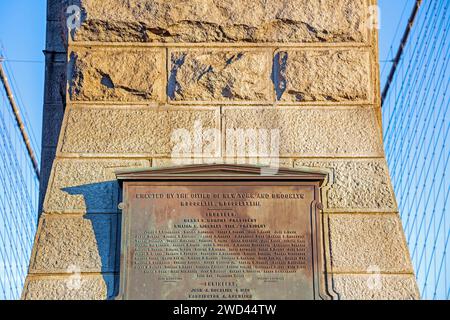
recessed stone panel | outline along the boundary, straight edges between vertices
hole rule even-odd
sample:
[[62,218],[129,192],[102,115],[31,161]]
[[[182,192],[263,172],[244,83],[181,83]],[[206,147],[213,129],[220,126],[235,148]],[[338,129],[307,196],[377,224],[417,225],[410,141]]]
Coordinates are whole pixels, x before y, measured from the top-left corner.
[[[318,156],[377,156],[382,155],[382,149],[375,112],[372,108],[358,107],[344,107],[340,108],[328,107],[300,107],[252,108],[248,107],[242,108],[236,108],[228,107],[223,110],[223,127],[225,139],[224,154],[245,157],[250,155],[267,154],[268,150],[273,158],[277,152],[277,138],[279,142],[279,155],[285,157]],[[259,148],[262,139],[263,149]]]
[[69,91],[71,100],[78,101],[126,101],[130,102],[143,101],[165,101],[165,52],[161,49],[128,49],[110,48],[92,49],[86,50],[79,50],[72,52],[70,57],[69,84]]
[[384,211],[394,212],[398,211],[395,198],[389,178],[389,173],[385,159],[375,159],[361,160],[357,159],[347,160],[319,160],[297,159],[293,165],[298,168],[303,167],[323,168],[331,170],[332,174],[329,188],[326,192],[326,210],[333,212],[339,211],[350,212],[358,211],[367,212],[386,212]]
[[30,265],[30,273],[69,273],[92,272],[114,272],[116,264],[118,220],[117,215],[91,215],[76,217],[59,217],[53,216],[42,216],[39,228],[39,234],[36,241]]
[[119,197],[118,192],[119,186],[116,180],[115,171],[130,168],[146,167],[150,165],[150,162],[145,160],[98,160],[57,159],[53,167],[53,173],[51,179],[44,206],[45,212],[52,213],[106,213],[117,212],[117,208]]
[[275,56],[275,61],[277,73],[275,76],[275,81],[277,88],[277,96],[280,101],[288,103],[311,102],[365,102],[370,100],[370,55],[368,51],[363,51],[359,49],[349,49],[347,50],[295,50],[279,51]]
[[323,42],[362,42],[366,40],[368,31],[366,25],[367,2],[363,0],[348,1],[344,0],[328,0],[324,1],[302,0],[281,1],[277,0],[262,1],[242,0],[193,0],[188,2],[181,0],[113,0],[107,1],[81,0],[83,10],[88,13],[84,18],[81,28],[75,34],[75,41],[102,41],[155,42],[290,42],[300,43]]
[[191,49],[191,50],[174,51],[170,52],[170,71],[168,83],[168,97],[173,101],[237,102],[241,101],[248,102],[264,102],[273,100],[273,86],[271,80],[271,52],[262,50],[230,50],[226,49],[204,50]]

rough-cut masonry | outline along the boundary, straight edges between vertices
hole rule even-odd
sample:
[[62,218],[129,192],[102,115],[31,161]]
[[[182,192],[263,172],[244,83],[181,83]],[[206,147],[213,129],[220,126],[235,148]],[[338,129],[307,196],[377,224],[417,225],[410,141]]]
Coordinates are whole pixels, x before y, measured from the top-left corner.
[[289,50],[287,51],[279,51],[276,56],[276,65],[278,73],[277,93],[278,99],[284,102],[291,102],[326,101],[337,102],[348,101],[346,102],[357,101],[363,102],[370,100],[370,70],[369,66],[370,56],[368,51],[352,50]]
[[268,51],[258,50],[242,50],[226,51],[222,49],[210,50],[193,50],[170,52],[170,71],[168,89],[168,95],[171,100],[178,101],[209,101],[213,102],[232,101],[250,101],[264,102],[273,100],[273,87],[271,81],[272,53]]
[[412,272],[412,266],[409,257],[403,254],[407,249],[405,240],[402,234],[402,229],[399,217],[395,214],[383,215],[355,215],[347,214],[345,215],[329,215],[329,221],[333,271],[338,272],[365,272],[373,268],[377,268],[380,272],[399,273],[405,273]]
[[364,0],[322,0],[318,1],[290,0],[272,0],[264,1],[242,0],[191,0],[187,3],[182,0],[110,0],[106,1],[80,0],[84,13],[84,17],[81,29],[75,35],[76,41],[142,42],[173,42],[192,43],[205,42],[218,43],[241,42],[282,42],[289,43],[312,42],[364,42],[367,38],[368,31],[365,27],[367,7]]
[[165,68],[163,63],[165,55],[163,50],[143,49],[126,50],[104,49],[100,50],[88,49],[85,49],[71,53],[70,59],[71,73],[69,73],[70,85],[69,90],[71,99],[77,101],[126,101],[130,102],[151,100],[162,101],[165,95]]
[[159,168],[170,167],[184,165],[211,164],[225,164],[238,165],[244,163],[252,165],[261,166],[272,166],[277,165],[284,168],[292,168],[294,159],[284,158],[277,158],[259,157],[255,158],[249,157],[240,158],[232,157],[210,158],[198,158],[192,157],[190,158],[157,158],[152,160],[152,166]]
[[353,159],[349,160],[295,160],[294,167],[300,168],[327,168],[331,170],[331,175],[332,183],[330,187],[327,191],[326,204],[326,211],[335,212],[396,212],[397,206],[392,187],[389,180],[389,175],[387,165],[384,159],[372,159],[368,160]]
[[53,175],[49,184],[49,191],[44,204],[44,212],[55,213],[66,213],[70,214],[77,213],[116,213],[119,200],[118,189],[118,185],[115,175],[115,171],[130,168],[146,167],[150,166],[150,162],[145,160],[111,160],[99,159],[95,161],[91,161],[82,159],[59,159],[55,162]]
[[[222,120],[225,140],[224,153],[232,144],[246,143],[247,147],[237,149],[246,151],[250,150],[248,145],[256,142],[245,138],[245,132],[250,129],[275,130],[280,131],[280,155],[285,156],[378,156],[382,154],[377,127],[373,109],[358,107],[340,108],[271,108],[253,107],[227,108],[223,109]],[[196,121],[205,129],[219,129],[219,108],[190,109],[181,107],[177,109],[141,107],[90,107],[76,107],[67,111],[65,130],[61,133],[60,152],[64,154],[78,154],[106,156],[115,156],[119,154],[130,157],[138,154],[151,157],[171,155],[174,145],[177,141],[172,139],[172,131],[185,128],[194,135]],[[341,121],[329,126],[338,117]],[[239,157],[244,157],[249,154],[235,154]],[[240,138],[235,141],[236,134]],[[243,135],[238,133],[243,130]],[[126,135],[126,140],[122,139]]]
[[[375,112],[372,108],[356,107],[278,107],[274,108],[254,107],[225,107],[223,113],[224,134],[227,141],[232,139],[228,136],[235,136],[235,130],[261,129],[272,130],[278,130],[280,134],[280,155],[288,157],[319,156],[381,156],[382,152]],[[255,144],[251,139],[242,139],[246,136],[240,136],[236,143]],[[238,149],[249,150],[250,146]]]
[[160,156],[171,156],[176,140],[172,139],[172,134],[176,129],[194,131],[196,122],[202,124],[203,128],[212,128],[219,129],[220,114],[218,108],[198,108],[194,109],[182,108],[129,107],[122,106],[118,107],[77,107],[67,110],[66,117],[65,130],[61,132],[60,149],[61,154],[83,154],[87,156],[101,156],[118,157],[138,155],[145,155],[149,157]]
[[[334,283],[335,289],[339,294],[340,299],[345,300],[415,300],[419,298],[415,278],[409,275],[393,274],[379,274],[373,273],[369,275],[359,274],[343,275],[337,273],[334,277]],[[390,290],[386,290],[386,288],[390,288]]]
[[[42,163],[41,200],[43,208],[23,295],[23,299],[113,299],[118,293],[120,244],[120,191],[114,172],[125,168],[162,167],[185,164],[214,163],[274,165],[327,174],[327,180],[322,189],[324,235],[326,247],[326,272],[331,280],[330,289],[341,299],[415,299],[419,296],[384,155],[381,131],[377,30],[371,29],[373,0],[48,0],[48,12],[46,54],[47,59]],[[66,29],[67,7],[73,3],[81,8],[81,26],[69,33]]]
[[111,244],[117,243],[118,221],[118,216],[114,214],[99,214],[82,217],[68,217],[60,218],[49,215],[40,221],[40,233],[37,239],[29,269],[37,273],[59,273],[74,272],[75,267],[80,272],[114,272],[116,265],[116,251]]
[[29,276],[25,283],[23,297],[21,298],[28,300],[104,300],[114,298],[116,290],[117,277],[108,274],[100,275],[81,274],[80,277],[68,274],[67,276]]

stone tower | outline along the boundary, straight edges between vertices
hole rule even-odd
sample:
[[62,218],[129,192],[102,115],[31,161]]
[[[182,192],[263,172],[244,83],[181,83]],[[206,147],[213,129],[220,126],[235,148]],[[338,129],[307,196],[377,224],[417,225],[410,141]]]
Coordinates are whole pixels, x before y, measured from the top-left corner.
[[[330,250],[327,272],[332,276],[333,289],[341,299],[415,299],[419,296],[384,155],[381,130],[377,30],[373,26],[375,0],[77,0],[48,0],[46,89],[44,106],[42,212],[23,295],[23,299],[108,299],[116,296],[119,277],[120,191],[114,172],[124,168],[163,167],[183,163],[201,163],[270,164],[275,160],[282,167],[320,170],[327,172],[329,181],[323,192],[323,214]],[[264,131],[277,133],[276,148],[257,148],[258,141],[245,134]],[[183,132],[192,138],[180,149],[173,132]],[[226,149],[235,143],[238,151],[230,155]],[[205,138],[208,131],[219,133],[219,138]],[[229,132],[244,133],[240,140]],[[77,25],[77,7],[82,21]],[[75,29],[68,33],[67,22]]]

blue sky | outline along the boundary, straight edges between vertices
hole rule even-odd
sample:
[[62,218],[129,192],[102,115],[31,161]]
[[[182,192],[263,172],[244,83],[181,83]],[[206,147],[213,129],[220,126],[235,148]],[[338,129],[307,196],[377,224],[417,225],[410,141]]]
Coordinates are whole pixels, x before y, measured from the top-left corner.
[[13,75],[14,79],[9,79],[15,88],[16,99],[20,106],[28,115],[29,122],[37,142],[40,144],[41,138],[43,98],[44,74],[45,68],[43,51],[45,46],[46,6],[46,0],[0,0],[0,52],[9,60],[6,65]]
[[[20,107],[28,114],[32,130],[39,144],[41,139],[44,73],[45,69],[43,52],[45,45],[46,0],[0,0],[0,47],[4,46],[2,51],[10,61],[7,65],[14,75]],[[388,71],[390,64],[383,61],[391,58],[389,51],[403,11],[404,13],[401,25],[396,37],[397,41],[400,37],[415,0],[379,0],[381,16],[380,43],[380,50],[381,70],[385,69],[384,77]],[[395,41],[394,52],[397,44]]]

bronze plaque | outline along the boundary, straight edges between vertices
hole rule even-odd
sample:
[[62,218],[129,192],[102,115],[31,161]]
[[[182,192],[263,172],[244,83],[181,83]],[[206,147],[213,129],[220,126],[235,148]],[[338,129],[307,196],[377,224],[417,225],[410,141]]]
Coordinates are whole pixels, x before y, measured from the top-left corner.
[[249,300],[258,299],[292,300],[317,299],[321,297],[320,276],[323,252],[321,242],[319,189],[321,181],[317,179],[297,180],[246,175],[222,175],[216,180],[210,175],[172,176],[150,175],[146,178],[141,178],[134,172],[131,179],[127,181],[127,175],[122,175],[123,183],[124,204],[122,228],[121,277],[121,298],[126,299],[177,300],[205,300],[216,299]]

